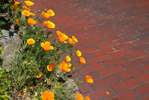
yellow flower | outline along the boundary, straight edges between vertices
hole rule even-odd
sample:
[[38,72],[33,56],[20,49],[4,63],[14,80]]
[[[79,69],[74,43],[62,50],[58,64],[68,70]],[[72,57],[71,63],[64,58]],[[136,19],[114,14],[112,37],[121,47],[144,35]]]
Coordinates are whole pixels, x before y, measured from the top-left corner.
[[50,91],[48,93],[47,89],[45,92],[44,90],[44,94],[43,92],[41,96],[42,100],[54,100],[55,95],[54,94],[52,91]]
[[55,24],[53,22],[49,21],[45,21],[44,24],[45,27],[50,28],[55,28]]
[[50,16],[54,16],[55,14],[53,10],[49,9],[47,12]]
[[28,44],[31,45],[35,43],[35,40],[33,38],[29,38],[27,41]]
[[23,15],[28,17],[29,15],[30,17],[30,11],[26,10],[23,10],[22,13]]
[[44,17],[46,19],[50,17],[50,15],[48,13],[44,12],[42,12],[43,19]]
[[54,62],[51,64],[47,65],[47,69],[48,71],[52,71],[55,66],[55,62]]
[[93,83],[93,80],[91,76],[87,75],[86,76],[86,82],[89,83]]
[[15,2],[13,6],[16,7],[20,4],[19,2]]
[[76,54],[79,58],[82,54],[81,51],[77,50],[76,53]]
[[29,25],[37,24],[36,23],[36,21],[31,18],[28,18],[27,21]]
[[28,8],[29,7],[33,5],[34,5],[34,3],[30,1],[24,1]]
[[30,13],[29,16],[35,16],[35,14],[34,13]]
[[48,41],[44,43],[44,42],[41,43],[41,47],[45,50],[43,51],[53,50],[55,48],[52,46],[50,46],[50,42],[49,43]]
[[64,43],[69,43],[66,41],[64,41]]
[[82,94],[78,93],[75,95],[75,96],[77,100],[83,100],[83,98]]
[[68,67],[71,67],[71,64],[64,61],[61,63],[60,62],[59,69],[63,71],[70,72],[72,70]]
[[39,78],[43,75],[41,73],[38,73],[37,78]]
[[86,100],[91,100],[90,97],[86,96],[85,99]]
[[72,61],[70,60],[72,59],[68,56],[66,56],[65,60],[68,62]]
[[80,57],[80,63],[85,64],[86,64],[86,62],[84,58],[82,57]]
[[63,33],[59,31],[56,31],[58,38],[60,43],[63,42],[68,39],[68,36]]

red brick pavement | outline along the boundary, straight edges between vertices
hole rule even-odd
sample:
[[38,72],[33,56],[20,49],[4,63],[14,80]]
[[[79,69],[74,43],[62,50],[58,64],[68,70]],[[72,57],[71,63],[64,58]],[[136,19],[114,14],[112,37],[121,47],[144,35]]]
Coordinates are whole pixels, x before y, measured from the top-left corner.
[[[56,16],[50,19],[56,24],[56,30],[50,30],[54,32],[58,30],[68,34],[69,36],[74,35],[78,38],[79,42],[78,45],[75,46],[83,52],[83,56],[87,59],[87,64],[83,65],[79,64],[80,70],[73,76],[81,76],[81,79],[85,78],[86,73],[90,75],[95,79],[93,85],[85,84],[79,87],[81,91],[84,95],[88,95],[94,100],[149,100],[149,97],[146,96],[149,95],[149,85],[146,83],[149,83],[149,75],[148,73],[149,69],[149,65],[147,61],[149,58],[148,53],[149,31],[149,25],[148,21],[149,13],[149,0],[31,0],[35,2],[35,6],[31,8],[38,10],[38,13],[45,9],[52,9],[56,12]],[[111,93],[107,96],[106,92]],[[77,60],[76,58],[73,59]]]

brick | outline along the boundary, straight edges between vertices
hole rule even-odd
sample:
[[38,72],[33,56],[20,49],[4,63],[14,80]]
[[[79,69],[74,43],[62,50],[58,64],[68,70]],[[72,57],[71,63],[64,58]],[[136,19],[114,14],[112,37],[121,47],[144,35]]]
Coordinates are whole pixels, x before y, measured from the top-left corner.
[[124,80],[129,78],[132,77],[136,76],[145,72],[146,71],[144,71],[140,68],[136,68],[128,70],[127,70],[123,72],[119,73],[118,74],[119,77]]
[[76,37],[79,39],[77,40],[87,38],[92,36],[92,34],[88,34],[87,35],[83,35]]
[[88,39],[93,40],[97,40],[102,39],[108,37],[107,35],[101,34],[103,35],[94,36]]
[[144,39],[133,42],[133,44],[137,45],[144,44],[149,42],[148,40],[149,40],[147,37],[146,39]]
[[123,57],[117,57],[119,58],[115,58],[104,62],[105,65],[110,66],[122,63],[126,61],[127,61],[127,59]]
[[147,56],[143,58],[147,59],[145,60],[149,60],[149,56]]
[[96,51],[98,50],[97,47],[93,46],[91,47],[81,49],[82,53],[84,53]]
[[122,56],[128,54],[132,53],[131,52],[130,50],[126,49],[119,51],[108,54],[113,57],[117,57]]
[[87,61],[89,64],[93,64],[99,62],[101,62],[109,59],[111,58],[107,55],[103,55],[101,56],[95,57],[88,60]]
[[143,83],[140,82],[140,81],[135,78],[131,78],[131,79],[124,81],[121,82],[116,84],[112,85],[112,87],[115,91],[120,92],[128,89],[131,88],[135,87]]
[[103,49],[93,52],[92,51],[93,55],[97,56],[101,55],[115,51],[111,48],[105,48],[107,49]]
[[135,41],[136,39],[132,37],[127,37],[129,38],[125,38],[118,40],[119,43],[123,43]]
[[87,47],[100,44],[101,43],[103,43],[103,41],[99,40],[95,41],[91,41],[84,44],[82,44],[86,47]]
[[135,88],[134,90],[140,94],[142,96],[148,95],[149,93],[149,84],[145,84],[145,85]]
[[85,38],[83,39],[79,39],[78,42],[79,44],[83,44],[89,42],[89,40]]
[[143,81],[147,83],[148,81],[149,83],[149,73],[146,73],[137,77],[139,78]]
[[142,68],[147,71],[149,71],[149,64],[145,65],[144,65],[140,68]]
[[139,51],[141,52],[136,52],[128,55],[126,56],[130,59],[135,59],[141,57],[143,57],[149,54],[145,51]]
[[79,76],[80,75],[77,71],[71,76],[74,77]]
[[85,48],[80,44],[76,44],[78,45],[74,45],[74,48],[80,48],[78,49]]
[[123,32],[114,32],[107,34],[110,36],[114,36],[119,35]]
[[134,99],[138,98],[137,94],[136,94],[131,90],[127,90],[129,91],[123,92],[121,93],[108,98],[104,99],[105,100],[136,100]]
[[98,88],[112,84],[118,82],[119,80],[117,77],[111,76],[109,77],[108,77],[98,80],[94,81],[93,86],[94,88]]
[[126,69],[119,65],[116,66],[108,68],[98,71],[99,74],[104,77],[107,76],[118,73]]
[[104,48],[117,45],[117,43],[115,42],[107,42],[109,43],[104,43],[97,46],[100,48]]
[[83,74],[91,72],[105,68],[106,67],[102,64],[95,64],[88,66],[84,68],[81,68],[79,71]]
[[93,73],[88,73],[88,75],[92,76],[93,79],[96,80],[94,79],[99,79],[100,78],[99,74],[95,73],[97,72],[91,72]]
[[[88,59],[94,56],[90,53],[84,53],[82,54],[85,59]],[[78,61],[79,61],[79,60],[78,59]]]
[[122,65],[128,68],[131,68],[136,67],[142,65],[149,62],[147,62],[147,61],[141,58],[142,59],[138,59],[131,61],[127,62],[123,64]]
[[125,44],[121,44],[113,47],[116,49],[119,50],[121,49],[133,47],[133,44],[129,43],[123,43]]
[[81,92],[81,93],[85,93],[91,91],[93,89],[87,84],[83,84],[85,85],[79,86],[79,88]]
[[134,52],[138,51],[141,51],[146,49],[149,48],[149,44],[143,44],[135,46],[134,46],[128,49],[132,50],[130,51],[136,51]]
[[135,32],[131,33],[133,32],[127,32],[127,33],[120,35],[120,36],[124,38],[125,37],[130,37],[138,35],[139,34]]
[[[108,87],[98,90],[92,92],[86,95],[88,96],[93,100],[98,100],[107,96],[109,96],[105,93],[108,92],[110,93],[110,95],[114,94],[112,90],[109,88]],[[100,94],[100,95],[99,96],[99,94]]]
[[149,100],[149,96],[147,96],[145,97],[138,100]]
[[120,39],[120,36],[113,36],[111,37],[110,37],[103,39],[105,43],[106,42],[107,42],[115,40]]

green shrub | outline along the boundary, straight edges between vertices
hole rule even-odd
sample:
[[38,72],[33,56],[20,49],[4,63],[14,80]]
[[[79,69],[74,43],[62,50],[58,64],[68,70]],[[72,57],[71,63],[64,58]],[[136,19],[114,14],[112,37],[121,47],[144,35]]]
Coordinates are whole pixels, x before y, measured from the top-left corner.
[[0,100],[8,100],[9,97],[10,99],[10,91],[9,93],[8,88],[10,85],[10,80],[6,79],[8,78],[8,74],[4,68],[2,68],[3,57],[1,53],[2,53],[1,41],[0,43]]

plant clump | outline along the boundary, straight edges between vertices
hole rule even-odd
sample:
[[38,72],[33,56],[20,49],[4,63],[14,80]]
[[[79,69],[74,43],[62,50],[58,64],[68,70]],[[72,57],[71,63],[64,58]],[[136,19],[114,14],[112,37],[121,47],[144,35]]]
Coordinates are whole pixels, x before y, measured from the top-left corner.
[[[86,64],[86,61],[82,54],[80,50],[73,50],[73,46],[78,42],[77,38],[74,36],[70,37],[66,34],[60,31],[59,30],[55,32],[51,32],[50,29],[56,28],[56,26],[53,22],[49,20],[50,18],[55,16],[56,15],[52,9],[46,10],[48,11],[43,11],[40,18],[35,14],[31,12],[31,8],[30,7],[34,5],[34,2],[30,1],[24,1],[26,5],[22,7],[20,3],[16,1],[11,1],[12,7],[11,5],[11,9],[13,9],[15,14],[18,14],[14,17],[16,18],[16,22],[19,26],[20,30],[18,31],[20,32],[19,36],[20,36],[22,41],[21,44],[22,44],[17,52],[16,56],[13,61],[9,69],[8,74],[6,78],[9,82],[10,83],[6,89],[10,91],[9,95],[12,95],[8,98],[14,99],[33,100],[43,99],[41,100],[90,100],[89,96],[84,99],[81,94],[76,94],[76,97],[73,98],[69,96],[73,93],[73,90],[71,89],[66,88],[66,84],[62,84],[64,83],[58,79],[63,78],[63,80],[67,80],[68,75],[73,73],[76,69],[76,68],[72,62],[71,57],[77,55],[80,59],[80,63],[85,64]],[[93,81],[93,80],[91,76],[87,75],[86,78],[86,82],[92,85]],[[20,5],[23,9],[22,14],[25,18],[23,19],[22,20],[20,15],[19,17]],[[57,37],[53,37],[53,34],[57,34]],[[64,53],[65,54],[67,55],[63,58]],[[45,21],[45,19],[47,20],[49,21]]]

